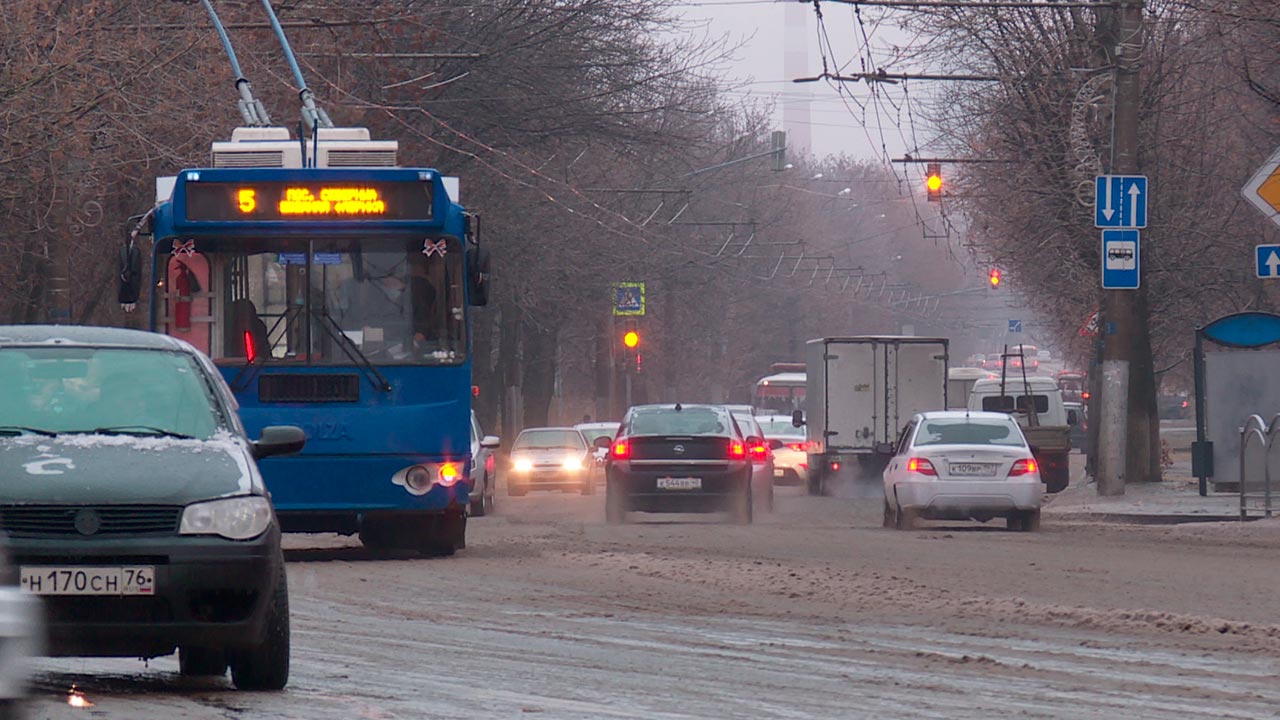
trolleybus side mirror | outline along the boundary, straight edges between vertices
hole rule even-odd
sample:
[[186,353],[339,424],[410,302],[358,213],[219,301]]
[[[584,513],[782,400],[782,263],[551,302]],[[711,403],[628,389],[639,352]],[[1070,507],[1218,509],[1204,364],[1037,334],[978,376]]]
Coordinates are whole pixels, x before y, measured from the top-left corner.
[[304,431],[300,428],[295,426],[270,426],[263,429],[260,439],[252,443],[252,453],[255,459],[262,459],[267,457],[297,453],[305,446],[306,438]]
[[466,250],[466,257],[468,276],[468,291],[470,306],[484,306],[488,304],[490,269],[490,257],[487,248],[472,246]]
[[794,410],[792,414],[792,425],[795,427],[802,427],[805,423],[803,412],[802,410]]

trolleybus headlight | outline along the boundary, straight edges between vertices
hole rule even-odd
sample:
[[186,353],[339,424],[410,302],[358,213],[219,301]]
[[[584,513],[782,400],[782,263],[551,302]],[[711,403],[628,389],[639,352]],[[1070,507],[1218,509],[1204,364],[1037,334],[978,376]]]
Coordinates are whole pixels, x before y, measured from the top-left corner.
[[423,492],[430,488],[433,482],[432,474],[428,468],[419,465],[409,468],[405,475],[405,482],[407,487],[414,491]]
[[180,524],[180,535],[217,535],[234,540],[247,540],[262,534],[270,525],[272,514],[270,502],[263,496],[241,496],[188,505],[183,512]]
[[528,472],[533,469],[533,465],[530,459],[525,458],[521,458],[514,461],[513,469],[517,472]]

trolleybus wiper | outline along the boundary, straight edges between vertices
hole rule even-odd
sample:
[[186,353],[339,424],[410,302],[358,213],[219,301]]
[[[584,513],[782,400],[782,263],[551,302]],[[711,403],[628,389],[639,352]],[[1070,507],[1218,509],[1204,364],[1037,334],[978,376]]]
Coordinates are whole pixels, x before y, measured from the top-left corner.
[[385,392],[391,391],[391,385],[355,343],[342,330],[339,324],[332,317],[322,303],[317,307],[313,306],[312,314],[318,314],[323,321],[319,324],[343,351],[351,361],[361,369],[375,389]]

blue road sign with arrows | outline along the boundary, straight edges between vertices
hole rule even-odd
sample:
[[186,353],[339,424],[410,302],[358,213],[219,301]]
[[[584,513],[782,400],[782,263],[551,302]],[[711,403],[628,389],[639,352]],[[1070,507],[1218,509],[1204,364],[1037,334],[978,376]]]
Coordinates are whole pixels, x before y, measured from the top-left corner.
[[1008,333],[1022,333],[1022,320],[1010,319],[1008,322]]
[[1147,176],[1111,175],[1096,176],[1095,217],[1095,226],[1101,228],[1145,228],[1147,224]]
[[1261,244],[1256,246],[1256,277],[1261,278],[1280,278],[1280,244]]
[[1102,289],[1138,289],[1140,281],[1139,230],[1126,229],[1124,230],[1102,230]]

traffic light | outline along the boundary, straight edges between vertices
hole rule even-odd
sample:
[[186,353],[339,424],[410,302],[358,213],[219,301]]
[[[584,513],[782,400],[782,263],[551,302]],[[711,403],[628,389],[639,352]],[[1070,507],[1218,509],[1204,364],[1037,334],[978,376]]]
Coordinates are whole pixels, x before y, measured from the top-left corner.
[[638,332],[634,330],[629,330],[624,333],[622,340],[625,347],[630,350],[634,350],[639,347],[640,338]]
[[1002,274],[999,268],[991,268],[988,275],[989,287],[997,290],[1002,280]]
[[926,179],[927,201],[940,202],[942,195],[942,188],[941,163],[928,163],[926,171]]

